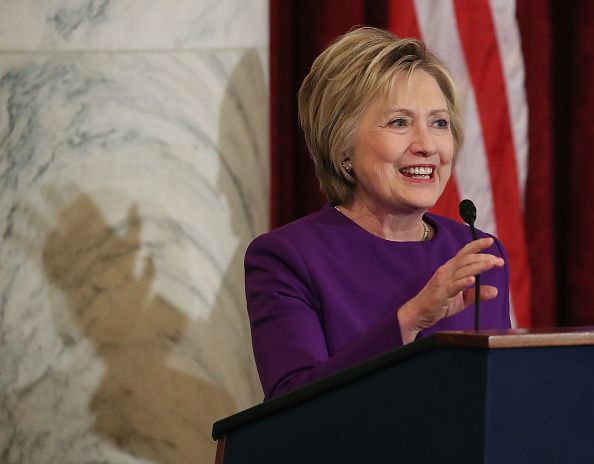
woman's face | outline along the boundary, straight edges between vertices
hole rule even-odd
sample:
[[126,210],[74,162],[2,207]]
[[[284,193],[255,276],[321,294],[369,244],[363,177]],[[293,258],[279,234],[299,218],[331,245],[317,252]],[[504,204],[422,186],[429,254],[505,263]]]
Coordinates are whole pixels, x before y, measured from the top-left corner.
[[454,142],[450,127],[450,118],[446,100],[435,79],[423,70],[414,70],[409,78],[403,73],[397,78],[388,101],[378,99],[370,105],[362,116],[357,132],[352,162],[357,183],[353,192],[353,202],[362,202],[369,209],[393,214],[425,211],[436,203],[450,177],[454,152]]

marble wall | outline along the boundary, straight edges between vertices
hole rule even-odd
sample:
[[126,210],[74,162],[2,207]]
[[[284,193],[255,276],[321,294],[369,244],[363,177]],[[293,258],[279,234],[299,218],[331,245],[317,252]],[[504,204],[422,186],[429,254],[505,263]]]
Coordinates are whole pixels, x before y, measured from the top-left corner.
[[212,422],[261,401],[262,395],[252,359],[243,292],[242,253],[251,239],[268,228],[268,1],[261,0],[0,0],[0,463],[213,463],[214,445],[210,437]]

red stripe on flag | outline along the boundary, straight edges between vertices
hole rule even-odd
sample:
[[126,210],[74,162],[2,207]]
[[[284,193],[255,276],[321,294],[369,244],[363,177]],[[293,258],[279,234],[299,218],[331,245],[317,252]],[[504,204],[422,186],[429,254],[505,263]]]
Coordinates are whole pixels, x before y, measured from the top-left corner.
[[388,22],[389,28],[392,32],[400,37],[412,37],[420,39],[421,35],[419,26],[417,21],[416,12],[413,0],[390,0],[388,7]]
[[[416,11],[413,0],[391,0],[389,4],[388,17],[388,26],[391,31],[400,37],[411,37],[421,39],[421,34],[419,25],[417,19]],[[460,200],[458,187],[452,170],[452,176],[437,204],[430,210],[434,213],[449,217],[459,221],[458,206]]]
[[431,208],[431,212],[437,214],[462,222],[462,221],[459,215],[459,209],[460,197],[458,188],[455,177],[452,173],[451,178],[435,206]]
[[530,284],[524,233],[524,228],[510,118],[506,97],[506,91],[498,46],[492,16],[487,0],[454,0],[460,38],[464,52],[470,77],[474,88],[490,174],[497,231],[508,252],[512,275],[510,285],[516,318],[519,326],[530,326],[529,298]]

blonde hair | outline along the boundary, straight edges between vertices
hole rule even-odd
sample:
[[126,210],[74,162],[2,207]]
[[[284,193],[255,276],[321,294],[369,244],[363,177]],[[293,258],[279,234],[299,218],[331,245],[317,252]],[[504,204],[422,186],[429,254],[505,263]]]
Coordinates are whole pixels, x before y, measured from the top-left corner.
[[316,58],[298,93],[299,119],[321,188],[333,205],[350,201],[356,179],[342,166],[342,162],[352,154],[355,143],[355,134],[361,115],[375,98],[389,95],[395,80],[401,72],[411,73],[417,69],[425,71],[435,79],[445,97],[450,115],[450,123],[456,156],[463,142],[463,129],[455,83],[445,64],[429,51],[424,43],[415,39],[399,38],[385,30],[369,27],[359,27],[338,38]]

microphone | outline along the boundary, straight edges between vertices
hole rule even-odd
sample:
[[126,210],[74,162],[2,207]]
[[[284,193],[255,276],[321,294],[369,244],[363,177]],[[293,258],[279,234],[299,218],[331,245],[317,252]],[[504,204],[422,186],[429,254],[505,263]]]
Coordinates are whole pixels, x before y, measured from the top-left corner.
[[474,235],[475,235],[474,223],[476,219],[477,214],[475,205],[470,199],[465,199],[460,202],[459,207],[459,211],[460,215],[464,221],[466,223],[471,226],[471,230],[473,234],[473,238],[476,239]]
[[[476,208],[473,202],[468,199],[463,199],[459,205],[459,213],[464,222],[470,226],[471,234],[473,240],[477,240],[476,231],[474,224],[477,215]],[[474,322],[475,330],[480,330],[480,274],[475,276],[475,303]]]

